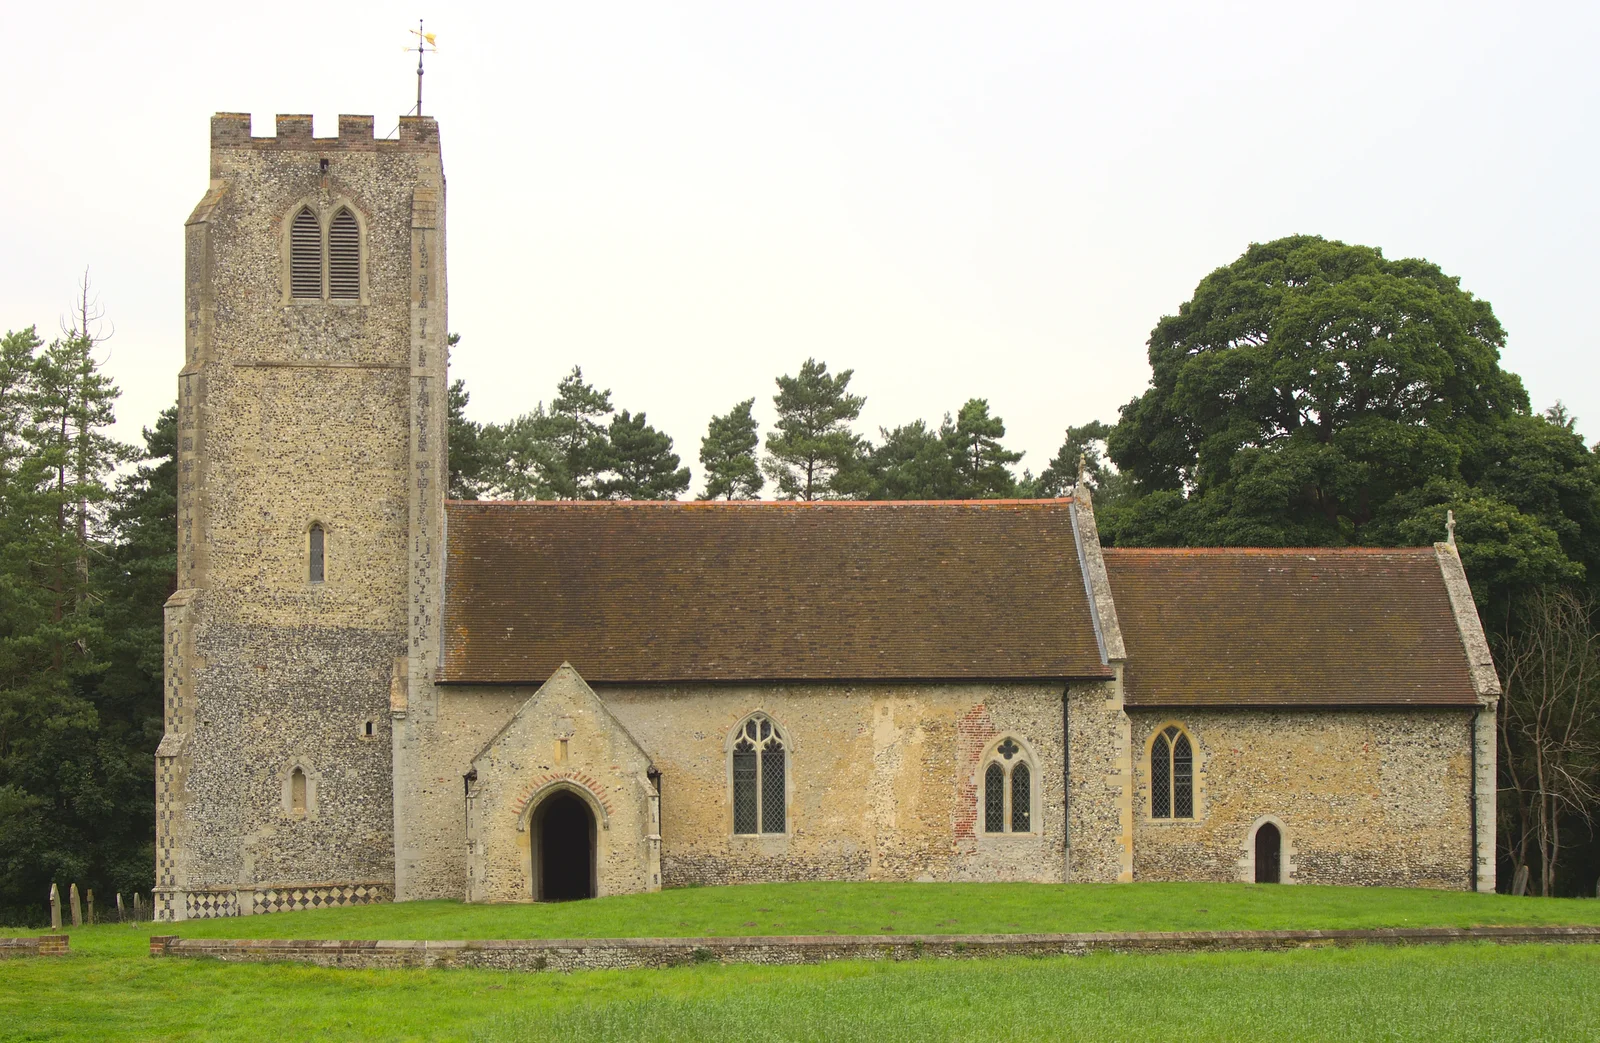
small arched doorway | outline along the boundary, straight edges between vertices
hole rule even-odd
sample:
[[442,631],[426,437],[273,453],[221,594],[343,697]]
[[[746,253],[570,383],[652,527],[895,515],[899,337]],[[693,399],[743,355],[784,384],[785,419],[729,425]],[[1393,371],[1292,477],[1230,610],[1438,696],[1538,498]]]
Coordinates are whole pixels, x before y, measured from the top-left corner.
[[537,899],[544,901],[559,901],[590,898],[595,896],[595,819],[587,803],[579,796],[567,790],[560,790],[548,797],[536,811],[533,822],[534,856],[534,873]]
[[1277,826],[1270,822],[1260,824],[1255,836],[1254,867],[1255,883],[1280,884],[1281,834]]

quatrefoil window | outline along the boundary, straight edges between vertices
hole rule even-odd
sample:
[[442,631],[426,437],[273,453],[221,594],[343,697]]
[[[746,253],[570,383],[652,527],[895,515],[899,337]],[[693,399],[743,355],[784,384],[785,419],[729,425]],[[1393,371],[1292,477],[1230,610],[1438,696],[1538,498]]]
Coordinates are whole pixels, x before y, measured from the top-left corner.
[[996,749],[1006,760],[1012,759],[1017,752],[1021,749],[1011,738],[1007,737]]

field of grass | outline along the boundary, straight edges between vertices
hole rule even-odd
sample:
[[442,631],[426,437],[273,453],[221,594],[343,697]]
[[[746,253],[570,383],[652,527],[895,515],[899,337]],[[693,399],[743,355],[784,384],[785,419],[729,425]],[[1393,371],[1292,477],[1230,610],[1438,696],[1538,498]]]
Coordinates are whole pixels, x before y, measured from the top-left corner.
[[444,1040],[477,1041],[701,1040],[862,1041],[1013,1039],[1559,1040],[1600,1038],[1600,1006],[1592,1002],[1600,969],[1600,946],[1470,944],[1411,948],[1366,947],[1291,951],[882,963],[862,961],[803,967],[708,965],[662,970],[555,975],[485,971],[344,971],[288,964],[247,965],[147,956],[148,935],[170,931],[188,936],[456,938],[795,933],[915,933],[1600,922],[1600,901],[1521,899],[1421,891],[1230,885],[795,885],[690,889],[553,906],[476,906],[431,902],[167,925],[108,925],[72,930],[72,956],[0,962],[0,1040]]
[[[844,934],[924,934],[1393,927],[1600,923],[1600,900],[1530,898],[1397,888],[1265,887],[1243,884],[979,884],[812,883],[689,888],[560,904],[470,905],[449,901],[414,902],[150,926],[147,933],[175,933],[189,937],[457,939]],[[39,933],[7,928],[7,933]],[[72,933],[75,948],[82,931]]]

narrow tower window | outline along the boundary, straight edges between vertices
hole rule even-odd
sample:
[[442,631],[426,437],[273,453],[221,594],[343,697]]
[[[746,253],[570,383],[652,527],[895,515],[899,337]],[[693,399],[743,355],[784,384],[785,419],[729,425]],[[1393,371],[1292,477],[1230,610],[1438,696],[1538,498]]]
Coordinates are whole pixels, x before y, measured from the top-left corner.
[[313,583],[322,583],[325,578],[325,535],[323,527],[318,523],[312,525],[309,534],[309,581]]
[[360,258],[359,229],[356,219],[350,210],[341,208],[335,215],[330,226],[328,244],[330,296],[335,299],[355,300],[360,298]]
[[304,814],[307,809],[307,781],[304,771],[297,767],[291,773],[290,782],[292,811],[297,814]]
[[323,295],[321,237],[318,220],[310,207],[301,209],[294,218],[291,230],[290,282],[292,296],[297,299],[320,299]]

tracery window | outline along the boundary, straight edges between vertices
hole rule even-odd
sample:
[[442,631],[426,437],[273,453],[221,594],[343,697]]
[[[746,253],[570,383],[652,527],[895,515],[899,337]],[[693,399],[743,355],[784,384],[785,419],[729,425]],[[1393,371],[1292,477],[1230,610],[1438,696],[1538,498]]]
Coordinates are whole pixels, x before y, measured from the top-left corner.
[[294,217],[291,228],[290,259],[290,273],[291,295],[298,299],[321,299],[323,295],[323,276],[321,230],[317,217],[309,207],[304,207]]
[[1190,738],[1177,725],[1168,725],[1156,736],[1150,751],[1151,817],[1157,819],[1192,819],[1194,815],[1193,782],[1193,750]]
[[786,831],[787,778],[785,745],[781,733],[772,721],[763,714],[755,714],[741,726],[732,749],[732,775],[734,830],[735,834],[780,834]]
[[983,773],[982,815],[984,833],[1032,833],[1032,769],[1021,746],[1012,737],[1005,737],[995,748]]

